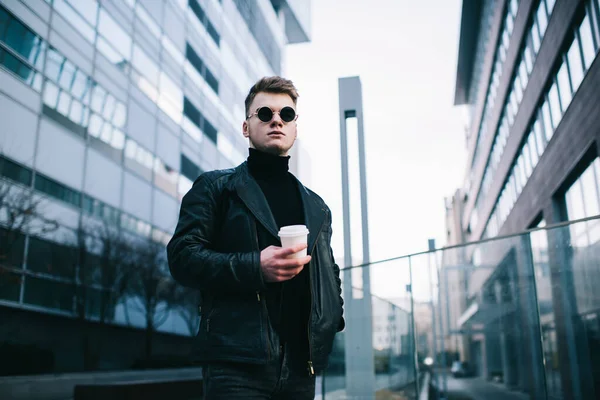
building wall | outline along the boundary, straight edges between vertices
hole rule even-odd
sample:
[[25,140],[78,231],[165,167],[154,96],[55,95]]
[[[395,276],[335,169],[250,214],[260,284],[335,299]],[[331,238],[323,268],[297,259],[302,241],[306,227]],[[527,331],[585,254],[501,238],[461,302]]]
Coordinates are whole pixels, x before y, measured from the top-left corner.
[[[81,224],[105,221],[128,234],[166,244],[176,225],[181,199],[201,172],[235,166],[246,158],[248,144],[241,134],[241,123],[245,119],[244,100],[251,85],[261,77],[282,73],[284,48],[292,31],[296,42],[309,40],[308,21],[304,14],[286,31],[286,21],[297,17],[292,10],[304,13],[311,1],[295,1],[292,7],[277,8],[275,2],[260,0],[252,7],[235,0],[100,0],[0,0],[0,187],[10,185],[22,190],[32,190],[44,203],[37,211],[41,218],[58,221],[60,229],[17,236],[17,260],[9,266],[10,286],[0,276],[0,306],[45,312],[69,319],[76,311],[74,276],[81,270],[71,253]],[[114,322],[139,328],[146,326],[143,312],[136,311],[135,296],[129,296],[114,311]],[[183,336],[193,334],[184,318],[172,309],[158,330]],[[46,266],[38,267],[32,260],[43,247],[53,259]],[[68,259],[69,273],[58,274],[60,262]],[[62,300],[35,294],[40,291],[53,292]],[[190,303],[188,315],[197,315],[196,305]],[[0,213],[0,222],[6,224],[5,214]]]
[[[524,141],[536,120],[536,116],[557,71],[558,58],[565,52],[565,46],[572,35],[574,24],[581,22],[582,4],[594,4],[591,15],[595,15],[596,2],[557,2],[553,9],[531,72],[514,117],[503,146],[498,146],[502,151],[485,189],[481,189],[485,172],[486,162],[481,160],[475,169],[475,178],[469,191],[463,223],[470,233],[467,240],[475,240],[486,236],[485,229],[506,184],[506,179],[514,166]],[[514,205],[515,214],[508,217],[518,224],[507,222],[493,232],[511,233],[521,231],[529,227],[559,188],[567,179],[578,161],[597,138],[594,102],[588,100],[594,94],[596,62],[587,72],[584,80],[554,132],[553,141],[560,144],[550,143],[547,148],[542,150],[543,154],[523,190],[532,193],[529,197],[521,193],[517,200],[526,206]],[[519,1],[518,10],[496,97],[494,109],[490,114],[488,131],[486,143],[482,143],[483,160],[496,155],[490,152],[495,148],[499,128],[507,112],[507,107],[518,70],[523,48],[527,43],[532,18],[537,15],[539,2]],[[477,223],[471,225],[474,206],[481,190],[485,190],[485,201],[478,204]],[[584,122],[584,126],[569,126],[570,121]],[[591,129],[586,128],[588,122]]]
[[[479,326],[483,331],[481,351],[482,373],[489,377],[493,368],[501,374],[506,385],[526,391],[532,395],[562,398],[592,398],[599,391],[598,359],[591,355],[598,344],[595,336],[598,314],[591,309],[600,304],[592,289],[598,278],[598,221],[593,219],[561,228],[546,229],[547,225],[585,218],[597,218],[600,214],[600,127],[598,97],[600,90],[600,3],[594,0],[576,1],[508,1],[517,4],[510,39],[499,42],[489,52],[505,52],[499,78],[484,86],[487,96],[495,99],[489,112],[482,106],[482,120],[488,123],[478,147],[472,144],[470,158],[477,160],[471,174],[468,170],[467,201],[462,225],[468,240],[488,239],[522,232],[531,228],[543,229],[517,237],[508,237],[471,246],[466,258],[475,270],[467,276],[466,305],[478,306],[480,311],[470,314],[466,310],[460,320],[467,326]],[[472,126],[476,131],[481,135],[481,127]]]

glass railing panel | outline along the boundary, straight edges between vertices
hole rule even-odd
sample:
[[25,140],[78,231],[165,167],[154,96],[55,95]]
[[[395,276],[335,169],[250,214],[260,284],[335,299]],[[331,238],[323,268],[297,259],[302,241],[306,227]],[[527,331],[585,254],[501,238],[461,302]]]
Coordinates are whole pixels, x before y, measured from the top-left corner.
[[[424,264],[426,257],[436,261],[432,267],[430,299],[432,328],[428,332],[433,348],[428,349],[430,367],[433,374],[432,381],[438,391],[446,392],[460,385],[456,380],[463,378],[477,378],[485,382],[493,382],[509,389],[517,389],[536,398],[545,398],[544,379],[539,323],[530,239],[528,234],[493,240],[414,257],[413,264]],[[417,321],[417,331],[421,330]]]
[[[403,395],[407,398],[416,398],[415,380],[416,376],[414,352],[414,340],[411,314],[410,275],[408,259],[405,258],[342,271],[344,306],[346,329],[337,334],[327,369],[317,381],[317,398],[338,399],[379,398],[393,394]],[[359,281],[363,287],[355,287],[355,281]]]
[[549,399],[598,399],[600,395],[600,219],[592,219],[564,226],[531,233],[531,240],[534,245],[534,263],[544,360],[545,386]]

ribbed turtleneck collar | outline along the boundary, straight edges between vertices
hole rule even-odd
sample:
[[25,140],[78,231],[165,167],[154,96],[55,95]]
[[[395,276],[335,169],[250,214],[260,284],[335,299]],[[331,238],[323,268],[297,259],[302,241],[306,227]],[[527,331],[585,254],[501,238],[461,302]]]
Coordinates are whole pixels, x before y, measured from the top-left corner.
[[290,156],[278,156],[256,150],[257,149],[249,148],[248,166],[251,174],[257,178],[273,178],[286,176],[289,169],[289,162]]

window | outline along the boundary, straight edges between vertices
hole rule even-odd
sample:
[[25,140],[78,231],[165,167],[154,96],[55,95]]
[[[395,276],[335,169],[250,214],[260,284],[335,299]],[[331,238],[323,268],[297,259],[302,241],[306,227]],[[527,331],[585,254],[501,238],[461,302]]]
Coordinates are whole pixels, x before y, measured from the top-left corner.
[[138,46],[134,44],[133,49],[133,53],[132,64],[143,76],[147,78],[152,85],[156,87],[158,86],[158,82],[160,71],[156,63]]
[[68,284],[44,279],[40,279],[36,277],[28,276],[25,281],[25,285],[24,302],[30,304],[52,309],[56,309],[72,313],[73,311],[75,288],[72,282]]
[[202,72],[204,68],[204,63],[194,50],[189,44],[186,44],[186,57],[198,72],[202,75]]
[[[570,264],[578,311],[582,313],[589,313],[596,309],[598,299],[597,290],[598,280],[597,267],[600,262],[597,246],[600,241],[600,220],[595,219],[571,224],[568,228],[569,232],[571,249],[570,253],[571,257]],[[565,193],[566,219],[573,220],[596,216],[600,213],[600,161],[597,157]]]
[[540,38],[537,24],[534,19],[534,24],[533,24],[531,33],[533,48],[534,53],[537,55],[538,52],[540,47]]
[[43,67],[46,43],[23,24],[1,7],[0,8],[0,40],[8,49],[0,46],[0,65],[13,73],[19,78],[36,91],[40,92],[42,84],[42,76],[34,70]]
[[120,211],[100,201],[89,196],[84,194],[82,200],[82,209],[86,212],[91,215],[99,218],[104,219],[112,223],[117,224],[119,220]]
[[127,110],[125,105],[117,100],[102,87],[94,82],[91,98],[91,109],[100,117],[117,127],[122,128],[125,126],[127,118]]
[[531,155],[531,160],[532,166],[534,169],[539,160],[540,153],[537,148],[535,135],[534,134],[532,130],[528,135],[528,142]]
[[77,255],[76,248],[69,246],[52,242],[34,237],[30,237],[27,265],[27,269],[35,272],[67,278],[74,278],[74,274],[77,262]]
[[53,82],[47,81],[45,86],[44,97],[44,101],[47,106],[56,110],[76,124],[85,127],[88,123],[89,111],[87,107],[89,103],[92,84],[91,79],[62,55],[55,48],[50,48],[48,52],[48,58],[46,66],[46,74]]
[[36,68],[41,69],[43,62],[45,44],[41,38],[36,35],[22,23],[11,15],[2,10],[6,22],[4,22],[5,28],[0,31],[0,38],[5,44],[19,55],[30,64]]
[[597,215],[599,214],[600,204],[599,206],[600,199],[598,196],[600,177],[596,177],[599,167],[600,162],[597,158],[581,175],[579,179],[570,187],[566,194],[567,215],[569,220],[580,219]]
[[141,236],[145,237],[149,237],[151,233],[152,229],[151,225],[141,220],[127,214],[123,213],[121,215],[121,226],[122,228]]
[[163,161],[157,157],[155,157],[154,168],[155,175],[154,176],[154,182],[156,186],[162,189],[166,192],[174,196],[177,196],[177,181],[179,175],[177,171],[169,166]]
[[59,12],[83,37],[91,43],[93,43],[95,39],[95,32],[94,27],[96,26],[98,11],[98,5],[96,1],[92,0],[54,0],[54,9]]
[[[25,240],[25,235],[14,229],[6,229],[0,228],[0,265],[16,268],[21,268],[23,260]],[[2,283],[0,283],[0,287],[2,287]],[[2,274],[0,273],[0,279]]]
[[574,40],[567,54],[567,56],[573,92],[576,92],[582,80],[583,80],[584,72],[581,56],[579,49],[579,45],[577,41],[578,40]]
[[519,67],[519,76],[523,91],[526,89],[528,81],[528,75],[527,68],[525,64],[525,61],[521,60]]
[[220,43],[220,37],[218,33],[213,25],[209,20],[206,14],[200,5],[196,0],[189,0],[189,5],[192,10],[198,19],[203,25],[206,29],[208,33],[217,45],[217,47]]
[[161,31],[159,26],[139,2],[135,6],[135,11],[139,19],[157,39],[161,37]]
[[204,123],[203,130],[206,135],[212,142],[216,144],[217,142],[217,136],[218,132],[217,130],[208,120],[204,119]]
[[181,154],[181,174],[185,177],[192,181],[192,182],[196,180],[201,173],[201,169],[193,162],[183,154]]
[[183,197],[191,188],[193,184],[191,180],[186,177],[182,175],[179,176],[178,189],[178,197],[180,201],[181,201]]
[[16,182],[29,186],[31,185],[32,173],[30,169],[23,167],[12,161],[0,155],[0,175],[10,179]]
[[0,275],[0,288],[3,288],[0,291],[0,299],[7,300],[15,302],[19,301],[21,285],[22,275],[13,272],[3,271]]
[[184,55],[182,54],[173,42],[169,39],[167,35],[163,35],[161,40],[163,48],[167,51],[172,58],[179,64],[183,64],[185,59]]
[[135,161],[142,166],[152,171],[154,164],[154,157],[152,153],[142,147],[134,141],[130,139],[127,139],[125,150],[125,154],[126,158],[130,159]]
[[212,23],[207,19],[206,28],[208,33],[217,45],[221,44],[220,43],[220,36],[218,32]]
[[201,113],[185,96],[184,101],[184,107],[183,109],[184,113],[189,119],[191,121],[199,127],[200,127],[201,123],[200,121],[201,117]]
[[543,105],[542,107],[543,123],[546,141],[549,142],[553,136],[554,130],[552,126],[552,122],[550,113],[550,109],[548,101],[546,100]]
[[219,88],[219,83],[217,79],[207,67],[200,57],[188,43],[186,46],[186,56],[188,60],[191,64],[203,78],[214,91],[218,94]]
[[558,73],[557,77],[558,89],[560,96],[560,100],[562,107],[563,112],[565,112],[569,105],[572,99],[572,92],[569,77],[567,62],[565,61],[562,65]]
[[526,173],[524,162],[524,156],[522,151],[521,153],[517,163],[517,170],[520,175],[522,187],[525,187],[526,183],[527,183],[528,177]]
[[538,113],[538,118],[534,124],[534,128],[533,126],[539,156],[541,157],[542,154],[545,148],[543,129],[540,121],[541,117],[541,113]]
[[132,42],[131,38],[106,11],[101,7],[99,16],[98,31],[102,37],[98,38],[97,47],[109,60],[115,64],[123,65],[125,61],[130,59],[131,55]]
[[518,164],[515,163],[513,167],[513,173],[515,180],[517,198],[520,193],[525,183],[521,180],[521,176],[518,170]]
[[27,64],[0,46],[0,65],[13,73],[25,83],[37,92],[41,92],[42,82],[41,74],[36,72]]
[[158,103],[159,107],[176,122],[180,123],[183,109],[183,92],[179,85],[174,82],[165,72],[161,72],[160,79],[160,91]]
[[219,82],[215,76],[209,71],[211,70],[206,69],[206,75],[205,77],[207,82],[214,92],[218,94],[219,92]]
[[49,178],[43,176],[37,173],[35,180],[35,189],[36,189],[52,197],[80,208],[81,200],[81,195],[80,193],[61,184]]
[[579,28],[579,40],[581,41],[582,55],[583,53],[584,69],[586,70],[590,67],[592,63],[595,58],[596,53],[594,44],[594,40],[591,28],[589,15],[587,14]]
[[545,33],[548,23],[547,15],[544,2],[545,1],[541,1],[538,7],[537,14],[537,21],[540,34],[540,37],[543,37]]
[[514,90],[515,95],[517,104],[520,104],[521,101],[523,96],[523,87],[521,83],[521,80],[519,76],[515,76],[515,82],[513,90]]
[[532,57],[530,41],[528,41],[527,45],[524,52],[525,58],[525,63],[527,70],[528,73],[531,73],[533,69],[533,57]]
[[533,164],[531,160],[530,150],[529,147],[528,142],[526,142],[522,150],[523,159],[523,163],[525,176],[526,179],[529,179],[533,171]]
[[[510,11],[513,19],[515,17],[516,17],[518,9],[518,1],[516,0],[511,0],[510,3]],[[508,19],[512,18],[510,16],[509,15]]]
[[[197,127],[201,129],[204,134],[210,138],[216,145],[217,141],[217,135],[218,131],[186,97],[184,99],[184,114],[187,118],[190,121]],[[186,126],[186,132],[192,134],[189,130]],[[186,122],[184,118],[184,128],[186,124]],[[196,133],[201,136],[200,132]],[[200,140],[199,136],[196,140]]]
[[562,115],[558,92],[556,81],[552,86],[549,92],[548,97],[549,104],[552,118],[552,124],[555,130],[557,128],[562,118]]

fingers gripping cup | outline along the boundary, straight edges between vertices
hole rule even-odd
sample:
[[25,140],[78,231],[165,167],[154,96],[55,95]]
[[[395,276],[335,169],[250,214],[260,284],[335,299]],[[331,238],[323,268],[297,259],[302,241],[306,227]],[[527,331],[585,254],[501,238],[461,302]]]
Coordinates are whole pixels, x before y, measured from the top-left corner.
[[[284,248],[292,247],[301,244],[306,244],[309,231],[305,225],[291,225],[282,227],[279,232],[279,236],[281,240],[282,246]],[[303,250],[293,254],[287,258],[301,258],[307,256],[307,249],[303,249]]]

